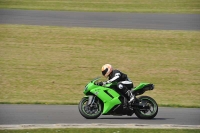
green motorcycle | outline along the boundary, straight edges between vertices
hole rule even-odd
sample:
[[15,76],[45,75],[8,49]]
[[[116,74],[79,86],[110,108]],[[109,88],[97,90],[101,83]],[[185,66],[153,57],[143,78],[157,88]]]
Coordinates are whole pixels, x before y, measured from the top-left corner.
[[154,85],[149,83],[140,83],[139,85],[132,89],[132,92],[135,98],[134,102],[129,103],[127,97],[120,92],[117,88],[117,83],[112,83],[101,86],[98,85],[100,78],[98,77],[93,80],[86,85],[83,93],[87,96],[82,98],[78,106],[80,114],[87,119],[95,119],[99,117],[101,115],[126,115],[131,116],[135,113],[136,116],[141,119],[151,119],[155,117],[157,115],[158,111],[158,106],[155,100],[152,98],[148,96],[142,96],[136,97],[137,96],[142,94],[146,91],[152,90],[154,89]]

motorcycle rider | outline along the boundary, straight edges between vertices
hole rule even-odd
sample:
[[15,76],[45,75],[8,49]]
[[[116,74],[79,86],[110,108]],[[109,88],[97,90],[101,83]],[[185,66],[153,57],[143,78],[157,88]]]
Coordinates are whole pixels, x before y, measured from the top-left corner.
[[113,70],[113,69],[112,65],[108,64],[106,64],[102,66],[102,75],[107,78],[108,78],[108,80],[104,82],[100,82],[99,85],[101,85],[101,86],[109,83],[116,82],[117,82],[117,88],[123,93],[127,96],[129,97],[129,103],[133,101],[134,101],[134,97],[131,91],[131,88],[133,88],[133,84],[132,81],[130,81],[126,74],[123,73],[116,69]]

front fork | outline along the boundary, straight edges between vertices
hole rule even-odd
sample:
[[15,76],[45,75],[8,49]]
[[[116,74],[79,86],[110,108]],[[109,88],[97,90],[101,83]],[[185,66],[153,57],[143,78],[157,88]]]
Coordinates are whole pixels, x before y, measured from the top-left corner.
[[87,96],[88,98],[88,100],[87,105],[90,106],[94,103],[96,96],[92,95]]

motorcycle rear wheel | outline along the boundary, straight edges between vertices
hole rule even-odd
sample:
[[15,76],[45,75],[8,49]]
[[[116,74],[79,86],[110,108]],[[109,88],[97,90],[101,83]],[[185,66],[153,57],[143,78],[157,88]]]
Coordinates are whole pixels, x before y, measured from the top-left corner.
[[97,118],[101,115],[102,111],[102,105],[97,98],[95,101],[91,104],[93,105],[87,105],[88,99],[88,97],[83,97],[79,103],[79,106],[78,106],[80,114],[87,119],[95,119]]
[[138,118],[143,119],[152,119],[157,115],[158,111],[158,106],[155,100],[152,98],[148,96],[140,96],[138,99],[139,102],[147,107],[148,107],[148,109],[144,108],[143,110],[143,108],[139,108],[135,109],[135,114]]

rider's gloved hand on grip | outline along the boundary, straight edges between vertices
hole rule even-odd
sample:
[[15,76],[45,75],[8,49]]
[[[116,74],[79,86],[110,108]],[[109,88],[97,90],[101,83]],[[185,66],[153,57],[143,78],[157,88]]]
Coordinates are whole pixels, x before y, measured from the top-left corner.
[[107,83],[105,82],[99,82],[98,85],[101,86],[105,85]]
[[98,82],[97,85],[102,86],[103,84],[103,82]]

